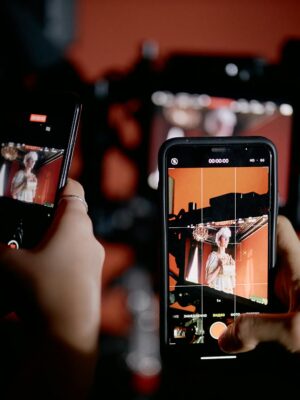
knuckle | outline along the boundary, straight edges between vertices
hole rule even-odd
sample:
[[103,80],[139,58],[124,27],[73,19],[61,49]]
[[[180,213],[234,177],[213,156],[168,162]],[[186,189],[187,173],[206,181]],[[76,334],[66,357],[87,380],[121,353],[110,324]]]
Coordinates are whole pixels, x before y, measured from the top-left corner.
[[66,191],[70,192],[69,191],[73,193],[79,193],[77,194],[83,195],[84,193],[84,189],[81,183],[76,180],[69,178],[68,179],[67,184],[65,188],[65,192]]
[[237,339],[241,341],[241,343],[246,336],[247,336],[250,329],[251,321],[246,315],[242,314],[237,319],[235,325],[235,332]]
[[241,314],[238,318],[235,325],[235,336],[237,341],[244,350],[245,351],[253,350],[257,345],[258,343],[255,326],[256,322],[256,318],[252,318],[254,317],[245,314]]

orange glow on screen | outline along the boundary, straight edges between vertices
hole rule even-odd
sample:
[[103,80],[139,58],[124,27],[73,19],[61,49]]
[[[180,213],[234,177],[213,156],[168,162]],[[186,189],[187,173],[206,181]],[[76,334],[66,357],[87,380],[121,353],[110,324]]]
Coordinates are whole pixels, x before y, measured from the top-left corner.
[[47,115],[39,114],[30,114],[30,119],[29,117],[30,122],[40,122],[45,123],[47,119]]

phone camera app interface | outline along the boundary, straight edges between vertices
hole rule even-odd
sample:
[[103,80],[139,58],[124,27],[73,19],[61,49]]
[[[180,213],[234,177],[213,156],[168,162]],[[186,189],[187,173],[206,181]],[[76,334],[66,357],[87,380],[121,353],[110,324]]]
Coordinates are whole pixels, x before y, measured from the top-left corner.
[[269,195],[269,167],[266,163],[251,165],[250,160],[246,166],[231,166],[226,163],[208,163],[204,168],[172,167],[172,157],[168,169],[168,231],[167,235],[168,251],[168,297],[169,345],[190,344],[205,344],[207,348],[217,346],[217,340],[226,327],[242,312],[258,313],[264,311],[268,303],[269,231],[270,200]]

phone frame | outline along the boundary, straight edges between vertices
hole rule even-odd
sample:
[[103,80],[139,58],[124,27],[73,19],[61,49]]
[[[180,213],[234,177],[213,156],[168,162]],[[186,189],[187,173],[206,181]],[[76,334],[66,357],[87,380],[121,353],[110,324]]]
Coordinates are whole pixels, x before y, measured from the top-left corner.
[[[162,145],[159,152],[159,194],[161,207],[162,235],[161,257],[160,288],[161,297],[160,308],[160,339],[162,360],[174,362],[175,360],[186,359],[194,363],[199,364],[201,353],[201,345],[196,344],[176,345],[172,346],[168,344],[169,336],[168,338],[169,324],[168,318],[169,310],[169,275],[168,228],[168,215],[169,215],[167,198],[168,196],[168,176],[167,153],[172,146],[195,146],[200,145],[216,147],[218,146],[223,147],[234,145],[251,146],[258,146],[261,144],[268,147],[271,153],[271,159],[269,177],[269,195],[271,200],[270,209],[270,225],[268,243],[269,243],[268,254],[268,284],[269,292],[268,297],[269,301],[267,306],[262,309],[268,312],[272,310],[272,299],[273,295],[272,288],[273,283],[276,258],[276,220],[278,212],[277,185],[277,151],[273,143],[269,140],[263,137],[229,137],[223,138],[186,137],[166,140]],[[238,359],[243,360],[246,355],[239,355]],[[258,310],[261,308],[257,305]]]
[[[49,151],[53,151],[53,160],[56,151],[59,168],[53,172],[50,178],[50,185],[55,184],[55,188],[51,188],[43,203],[38,201],[29,202],[17,200],[9,197],[5,194],[8,188],[1,197],[2,217],[5,210],[13,216],[12,224],[15,228],[7,227],[7,233],[5,227],[1,232],[1,240],[10,244],[12,242],[17,247],[32,247],[37,244],[49,225],[54,214],[60,191],[66,182],[71,163],[81,116],[82,104],[79,96],[72,92],[48,92],[42,93],[38,92],[24,95],[17,99],[9,99],[1,111],[3,123],[1,138],[2,147],[11,145],[19,155],[31,148],[41,154],[46,165]],[[38,117],[45,117],[45,121],[31,121],[32,114]],[[30,218],[36,223],[29,223]],[[7,162],[4,157],[2,163]]]

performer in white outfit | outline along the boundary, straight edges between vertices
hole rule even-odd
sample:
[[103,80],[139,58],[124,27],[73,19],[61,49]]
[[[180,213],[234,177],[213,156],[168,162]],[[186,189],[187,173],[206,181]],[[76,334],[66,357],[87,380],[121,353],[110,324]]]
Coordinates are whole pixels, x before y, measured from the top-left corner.
[[218,247],[218,250],[210,253],[207,260],[206,265],[206,281],[209,286],[217,290],[223,291],[227,293],[234,293],[234,290],[236,282],[236,268],[235,261],[230,254],[226,253],[226,248],[228,247],[229,239],[231,236],[231,230],[227,227],[223,227],[217,232],[215,240]]
[[33,151],[29,151],[24,157],[23,161],[25,166],[24,170],[19,170],[13,178],[11,185],[11,193],[13,198],[19,200],[32,203],[35,197],[37,185],[37,177],[32,171],[36,162],[38,158],[37,153]]

